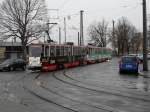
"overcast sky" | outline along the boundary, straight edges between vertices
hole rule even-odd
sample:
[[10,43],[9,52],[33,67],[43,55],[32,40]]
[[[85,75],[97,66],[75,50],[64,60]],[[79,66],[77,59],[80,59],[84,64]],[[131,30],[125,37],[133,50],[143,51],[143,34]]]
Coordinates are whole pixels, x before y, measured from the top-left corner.
[[[94,21],[100,21],[104,18],[105,19],[109,22],[109,26],[110,28],[112,24],[112,20],[118,21],[117,20],[120,18],[124,16],[125,17],[134,25],[135,25],[138,30],[141,31],[142,31],[142,0],[46,0],[48,8],[51,9],[59,9],[59,15],[58,13],[60,23],[63,23],[63,17],[67,17],[70,16],[69,20],[67,20],[68,36],[74,36],[70,34],[72,34],[75,33],[77,29],[75,28],[79,28],[79,12],[80,10],[84,10],[84,30],[86,34],[86,29],[90,23],[91,23]],[[147,0],[147,13],[150,13],[150,0]],[[49,12],[51,15],[51,17],[53,17],[57,15],[56,12],[58,11],[53,11],[49,10]],[[57,20],[51,19],[51,21],[59,21]],[[63,25],[60,26],[63,27]]]
[[[80,20],[79,22],[80,16],[80,10],[84,10],[84,35],[85,40],[88,40],[87,35],[87,28],[92,22],[96,21],[100,21],[104,18],[105,19],[109,22],[109,26],[111,29],[112,25],[112,20],[118,21],[117,20],[120,18],[124,16],[125,17],[140,31],[142,31],[142,0],[46,0],[46,4],[48,8],[49,9],[57,9],[60,11],[55,11],[49,10],[49,15],[51,17],[55,17],[59,16],[59,19],[50,19],[51,22],[57,22],[61,25],[59,25],[62,29],[62,41],[64,41],[64,37],[63,26],[64,28],[63,22],[63,18],[66,17],[67,19],[67,35],[68,41],[75,41],[77,44],[77,33],[79,30],[79,26]],[[53,29],[52,33],[52,37],[54,40],[58,40],[58,26],[57,26]],[[147,0],[147,13],[150,14],[150,0]]]

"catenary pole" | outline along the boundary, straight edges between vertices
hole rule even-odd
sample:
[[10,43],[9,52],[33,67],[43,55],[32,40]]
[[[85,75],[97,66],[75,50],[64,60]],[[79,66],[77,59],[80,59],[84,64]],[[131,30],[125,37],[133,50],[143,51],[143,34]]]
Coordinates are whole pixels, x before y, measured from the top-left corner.
[[80,45],[84,45],[83,30],[83,12],[85,11],[81,10],[80,13]]
[[66,18],[64,16],[64,32],[65,42],[66,44]]
[[61,27],[59,27],[59,44],[61,44]]
[[143,71],[148,71],[148,67],[147,58],[147,18],[146,5],[146,0],[143,0]]
[[80,46],[80,33],[78,31],[78,46]]
[[[112,33],[113,39],[114,42],[115,38],[114,40],[115,36],[115,22],[116,21],[112,20],[113,28],[113,33],[112,31],[113,35]],[[115,44],[114,46],[114,52],[115,50]]]

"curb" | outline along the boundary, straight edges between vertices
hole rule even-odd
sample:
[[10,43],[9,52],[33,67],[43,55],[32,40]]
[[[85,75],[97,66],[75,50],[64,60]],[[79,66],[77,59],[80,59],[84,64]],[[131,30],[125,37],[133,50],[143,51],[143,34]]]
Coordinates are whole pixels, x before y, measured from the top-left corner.
[[145,78],[150,78],[150,75],[147,75],[140,71],[139,74],[139,76],[143,76]]

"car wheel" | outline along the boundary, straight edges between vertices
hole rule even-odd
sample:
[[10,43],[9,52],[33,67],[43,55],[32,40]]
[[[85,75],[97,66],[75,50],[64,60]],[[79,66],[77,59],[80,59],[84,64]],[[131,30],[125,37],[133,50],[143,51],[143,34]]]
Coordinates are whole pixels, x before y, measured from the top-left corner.
[[13,71],[14,69],[12,66],[8,68],[8,71]]
[[59,69],[61,70],[65,68],[64,67],[61,63],[61,65],[59,65]]
[[26,70],[26,66],[23,66],[22,69],[24,72]]
[[121,70],[119,70],[119,73],[122,74],[124,72]]
[[134,72],[137,74],[138,74],[138,69]]

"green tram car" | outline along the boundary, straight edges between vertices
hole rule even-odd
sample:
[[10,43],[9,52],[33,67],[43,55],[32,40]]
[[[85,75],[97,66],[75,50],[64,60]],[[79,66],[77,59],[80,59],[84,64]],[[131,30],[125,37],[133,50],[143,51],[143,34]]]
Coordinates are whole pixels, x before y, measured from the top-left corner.
[[43,71],[52,71],[54,70],[68,68],[77,66],[82,65],[97,63],[106,61],[110,59],[111,59],[111,55],[112,53],[111,49],[107,48],[98,47],[90,46],[83,46],[65,45],[58,45],[52,44],[46,43],[48,44],[43,43],[45,44],[31,44],[29,47],[29,69],[34,70],[39,69]]

